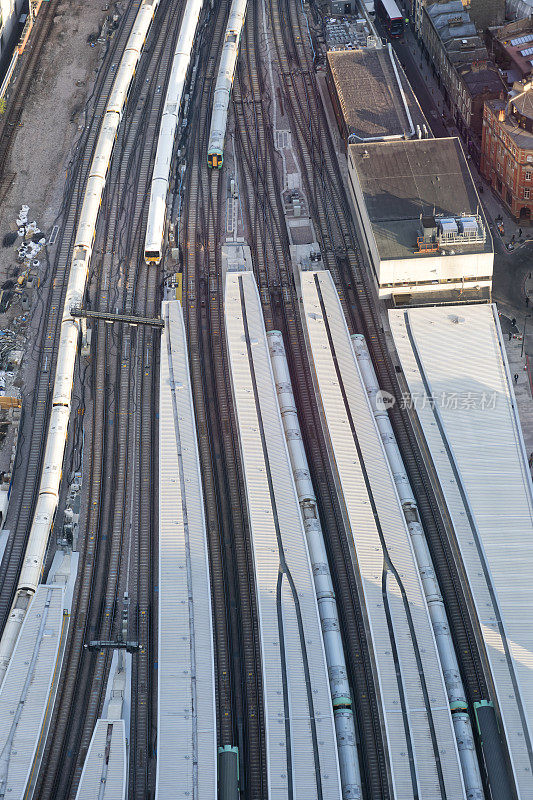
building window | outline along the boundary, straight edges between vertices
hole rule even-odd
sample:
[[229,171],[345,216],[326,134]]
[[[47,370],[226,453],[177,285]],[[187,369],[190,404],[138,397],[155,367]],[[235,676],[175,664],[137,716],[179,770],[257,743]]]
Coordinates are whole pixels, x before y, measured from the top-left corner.
[[525,173],[525,180],[529,181],[530,179],[531,181],[531,171],[527,170]]
[[525,188],[524,191],[524,199],[530,200],[530,190],[529,188]]

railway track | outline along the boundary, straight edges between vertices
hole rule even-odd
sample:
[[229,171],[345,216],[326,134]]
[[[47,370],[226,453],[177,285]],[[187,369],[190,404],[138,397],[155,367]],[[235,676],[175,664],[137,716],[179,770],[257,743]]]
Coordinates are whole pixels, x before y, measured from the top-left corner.
[[[284,332],[302,422],[324,526],[328,530],[330,545],[330,558],[340,610],[360,739],[367,796],[380,798],[387,797],[386,761],[380,734],[379,719],[359,596],[352,573],[343,526],[310,376],[296,295],[292,279],[288,236],[283,215],[280,184],[276,167],[281,157],[274,150],[274,132],[262,108],[266,96],[267,112],[271,110],[272,97],[268,95],[262,75],[262,48],[259,33],[263,26],[261,3],[248,11],[245,41],[241,47],[247,62],[247,71],[241,70],[235,85],[236,140],[241,172],[245,179],[242,206],[246,209],[254,256],[254,265],[260,290],[267,328],[276,327]],[[249,85],[243,92],[243,85],[247,80]]]
[[335,278],[351,331],[363,333],[367,340],[381,387],[394,395],[398,401],[390,413],[395,435],[415,494],[445,603],[467,695],[470,702],[488,698],[487,684],[470,614],[439,507],[406,409],[402,407],[398,378],[388,350],[370,277],[363,263],[326,116],[320,99],[310,51],[308,21],[303,19],[302,4],[279,0],[270,0],[273,17],[277,14],[284,23],[278,26],[278,34],[291,56],[291,65],[287,61],[282,67],[285,76],[286,99],[299,140],[307,189],[318,219],[321,242],[328,266]]
[[[113,329],[102,323],[96,331],[93,359],[91,451],[87,470],[91,483],[85,508],[85,535],[81,541],[81,568],[76,586],[72,620],[58,699],[38,786],[39,797],[69,797],[75,793],[96,719],[101,711],[111,657],[109,651],[87,652],[82,645],[92,639],[115,639],[119,636],[123,593],[128,591],[130,635],[141,644],[133,663],[130,750],[130,797],[144,797],[153,790],[155,741],[156,690],[152,666],[156,601],[153,582],[156,523],[156,485],[154,479],[157,454],[157,421],[152,409],[157,397],[158,341],[151,329],[121,327]],[[156,132],[164,95],[158,90],[169,79],[171,50],[166,46],[177,39],[181,10],[169,1],[161,3],[159,17],[148,38],[116,146],[122,157],[112,160],[108,186],[103,203],[104,231],[98,237],[91,266],[97,277],[90,293],[93,306],[102,311],[120,309],[143,316],[155,316],[159,307],[159,273],[156,267],[147,267],[143,258],[143,237],[150,169],[155,154]]]
[[20,123],[22,112],[35,76],[35,71],[40,59],[45,44],[52,28],[53,22],[60,0],[49,0],[51,1],[42,7],[34,25],[23,53],[19,58],[16,69],[16,79],[11,88],[11,97],[6,104],[6,108],[0,127],[0,176],[3,177],[8,155],[13,141],[14,135]]
[[209,54],[199,69],[196,92],[201,99],[192,125],[194,140],[189,143],[188,165],[184,205],[188,212],[182,217],[183,265],[186,319],[192,379],[206,507],[215,629],[218,720],[218,739],[221,744],[238,744],[241,756],[244,795],[259,800],[266,797],[266,779],[259,636],[251,551],[242,487],[244,482],[239,458],[225,345],[223,303],[224,291],[220,256],[220,237],[224,227],[221,217],[225,187],[219,173],[207,173],[207,159],[211,98],[224,34],[226,7],[220,2],[213,12],[214,18],[209,31],[205,30],[202,51]]
[[10,609],[26,545],[38,491],[49,417],[51,394],[55,372],[59,329],[69,270],[69,265],[83,192],[101,121],[114,78],[113,71],[109,69],[117,54],[123,50],[136,13],[136,6],[132,0],[125,11],[122,23],[110,46],[86,108],[86,117],[89,121],[77,142],[68,171],[68,180],[60,214],[56,222],[61,226],[52,256],[47,247],[44,254],[47,268],[41,278],[41,287],[32,316],[39,323],[29,356],[36,366],[36,379],[34,384],[23,392],[23,415],[21,431],[21,442],[15,466],[13,487],[6,523],[10,532],[3,560],[0,566],[0,630],[2,629]]
[[[302,345],[291,329],[299,313],[294,300],[288,303],[292,290],[290,273],[275,275],[288,263],[282,223],[275,218],[280,206],[280,188],[272,174],[279,156],[273,151],[273,133],[262,115],[261,103],[271,110],[273,98],[267,95],[261,76],[261,51],[257,37],[261,25],[258,6],[254,4],[255,21],[248,20],[246,41],[241,48],[247,53],[250,96],[241,89],[242,69],[235,84],[236,136],[241,171],[246,177],[243,203],[254,243],[254,261],[268,328],[272,313],[272,302],[264,298],[284,298],[274,317],[275,326],[284,330],[290,342],[291,368],[296,377],[297,395],[306,443],[327,531],[341,531],[340,536],[330,538],[330,555],[342,619],[356,701],[366,796],[378,798],[389,796],[386,761],[368,661],[361,618],[354,620],[352,609],[359,611],[357,590],[353,583],[341,524],[320,434],[320,425],[304,359],[299,355]],[[270,20],[283,86],[281,102],[289,116],[311,216],[316,224],[325,265],[333,274],[351,331],[365,333],[382,387],[401,399],[401,392],[383,334],[370,281],[361,261],[355,231],[317,86],[310,53],[308,29],[299,4],[280,0],[270,0]],[[453,636],[470,702],[487,696],[487,690],[470,617],[442,520],[406,411],[398,401],[392,414],[394,429],[419,505],[449,615],[454,627]],[[262,252],[269,236],[275,258],[265,260]],[[253,102],[253,112],[245,114],[248,103]],[[261,248],[256,247],[257,236],[261,238]],[[359,648],[353,633],[359,632]]]

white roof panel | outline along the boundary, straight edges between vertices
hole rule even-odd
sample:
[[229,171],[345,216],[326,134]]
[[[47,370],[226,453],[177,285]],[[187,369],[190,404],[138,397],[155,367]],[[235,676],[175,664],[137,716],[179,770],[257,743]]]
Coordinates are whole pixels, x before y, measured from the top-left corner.
[[[330,272],[322,270],[300,274],[304,321],[307,331],[310,356],[316,377],[334,467],[353,540],[355,560],[367,611],[370,636],[369,646],[373,653],[390,757],[391,772],[397,800],[418,796],[434,800],[442,797],[465,798],[456,743],[434,636],[408,531],[389,466],[368,400],[337,293]],[[413,755],[414,771],[410,769],[409,754]]]
[[181,305],[178,301],[165,301],[161,309],[165,324],[161,349],[159,443],[159,559],[158,748],[156,794],[158,800],[198,797],[215,799],[217,795],[217,763],[213,641],[208,554],[201,477],[184,326]]
[[[295,796],[302,800],[317,800],[317,783],[321,781],[323,797],[333,800],[341,797],[340,782],[331,698],[312,572],[277,399],[264,323],[256,284],[252,272],[228,272],[226,277],[225,322],[233,390],[243,465],[255,568],[257,600],[259,610],[269,788],[269,800],[287,799],[288,751],[290,746]],[[318,743],[316,750],[313,739],[314,727]],[[282,653],[287,661],[283,666]]]
[[511,46],[516,47],[518,46],[526,43],[533,40],[533,34],[527,34],[520,37],[515,38],[511,40]]
[[485,641],[503,724],[508,740],[519,791],[523,799],[533,797],[532,764],[526,750],[533,719],[533,548],[533,495],[516,406],[495,307],[487,305],[464,306],[389,311],[391,327],[402,366],[448,506]]
[[125,800],[126,792],[126,772],[127,768],[126,751],[126,740],[124,720],[116,720],[98,719],[94,729],[89,748],[85,761],[76,796],[76,800]]
[[[23,623],[10,663],[0,690],[0,753],[9,759],[7,782],[5,789],[6,797],[24,797],[26,785],[30,775],[47,707],[59,650],[63,621],[63,608],[64,588],[57,586],[39,585],[37,589]],[[9,752],[3,753],[10,736],[13,736]]]

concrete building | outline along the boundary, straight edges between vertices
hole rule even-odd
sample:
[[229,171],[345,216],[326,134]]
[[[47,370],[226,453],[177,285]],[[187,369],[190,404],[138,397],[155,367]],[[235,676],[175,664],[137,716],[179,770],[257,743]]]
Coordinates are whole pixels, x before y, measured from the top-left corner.
[[456,138],[395,141],[350,145],[348,149],[348,165],[350,189],[360,219],[363,238],[380,298],[393,298],[397,303],[408,302],[412,294],[441,293],[435,302],[441,302],[448,298],[469,299],[480,300],[489,298],[493,268],[493,250],[492,241],[460,141]]
[[388,47],[368,47],[352,50],[337,50],[328,52],[326,79],[340,131],[346,145],[350,142],[383,141],[429,135],[430,129],[414,94],[392,49]]
[[481,171],[499,197],[517,221],[530,223],[533,210],[533,82],[514,83],[512,95],[508,103],[499,100],[490,102],[485,105],[482,142]]
[[479,161],[483,111],[484,102],[505,95],[507,90],[496,66],[491,60],[487,50],[461,0],[453,0],[445,3],[433,3],[422,8],[420,33],[427,60],[431,62],[433,69],[456,124],[462,134],[467,140],[469,152]]

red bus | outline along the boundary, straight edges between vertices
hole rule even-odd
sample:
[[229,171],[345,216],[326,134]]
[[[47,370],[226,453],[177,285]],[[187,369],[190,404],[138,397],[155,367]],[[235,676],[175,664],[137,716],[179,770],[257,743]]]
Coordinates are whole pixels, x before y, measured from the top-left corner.
[[391,38],[399,38],[403,33],[404,20],[402,14],[394,0],[375,0],[375,11]]

